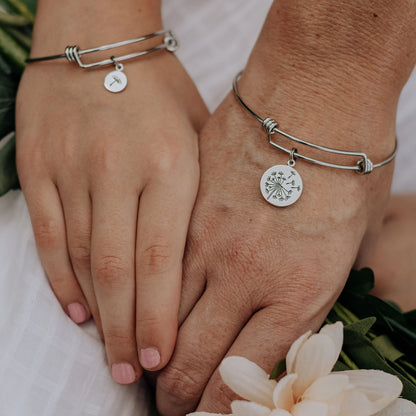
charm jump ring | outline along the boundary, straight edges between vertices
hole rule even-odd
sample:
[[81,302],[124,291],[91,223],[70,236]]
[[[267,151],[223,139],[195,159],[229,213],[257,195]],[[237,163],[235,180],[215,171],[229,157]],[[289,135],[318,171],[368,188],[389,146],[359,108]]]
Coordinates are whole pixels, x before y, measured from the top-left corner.
[[288,166],[293,167],[295,166],[296,162],[296,156],[297,150],[296,148],[292,148],[292,150],[290,152],[290,158],[288,162]]

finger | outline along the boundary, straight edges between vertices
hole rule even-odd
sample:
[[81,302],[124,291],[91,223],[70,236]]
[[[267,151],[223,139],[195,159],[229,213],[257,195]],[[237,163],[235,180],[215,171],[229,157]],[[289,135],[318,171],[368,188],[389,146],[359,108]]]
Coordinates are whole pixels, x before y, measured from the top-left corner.
[[76,189],[66,189],[64,184],[61,186],[62,192],[61,191],[67,234],[68,249],[73,270],[84,295],[87,301],[97,327],[102,336],[102,329],[97,302],[94,291],[91,273],[91,201],[87,186],[84,187],[82,181],[74,179],[74,182],[77,184]]
[[247,303],[240,299],[234,294],[225,300],[223,291],[211,289],[209,286],[179,330],[176,348],[172,360],[162,372],[157,381],[157,406],[161,415],[179,416],[191,411],[195,408],[206,384],[235,339],[239,332],[251,315],[251,310],[247,307]]
[[25,197],[27,201],[39,255],[43,266],[47,275],[52,288],[58,300],[64,309],[75,323],[81,323],[89,319],[90,315],[86,300],[73,272],[68,252],[65,224],[61,202],[57,189],[52,182],[46,182],[42,184],[30,184],[24,189]]
[[120,384],[131,384],[141,377],[142,371],[138,362],[135,335],[135,282],[134,259],[138,202],[138,198],[133,193],[127,198],[115,185],[112,192],[101,188],[93,193],[92,205],[91,263],[94,288],[97,300],[103,331],[108,361],[113,379]]
[[[285,356],[291,344],[301,335],[310,329],[314,330],[318,329],[328,312],[320,310],[316,313],[306,314],[298,308],[289,310],[282,305],[262,309],[253,316],[244,328],[227,353],[227,356],[241,356],[247,358],[261,367],[269,374],[278,360]],[[230,403],[237,397],[223,382],[217,369],[205,389],[197,409],[199,411],[228,413],[230,409]]]
[[136,332],[140,361],[143,368],[150,370],[158,370],[165,366],[171,357],[175,343],[178,324],[178,315],[182,274],[182,262],[187,231],[192,208],[196,192],[196,185],[185,179],[181,181],[177,179],[176,183],[166,188],[166,183],[153,183],[146,187],[141,197],[138,223],[136,265],[136,273],[137,321]]
[[196,303],[200,298],[204,292],[206,281],[205,277],[206,275],[206,270],[203,255],[197,248],[197,245],[194,246],[192,235],[192,219],[191,222],[191,227],[188,234],[183,264],[183,273],[180,306],[178,316],[179,325],[180,327]]

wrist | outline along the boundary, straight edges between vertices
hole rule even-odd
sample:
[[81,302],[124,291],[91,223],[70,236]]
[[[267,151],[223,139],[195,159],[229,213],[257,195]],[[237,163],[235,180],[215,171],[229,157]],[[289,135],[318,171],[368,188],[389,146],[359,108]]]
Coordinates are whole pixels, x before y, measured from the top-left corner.
[[386,0],[375,2],[368,0],[358,2],[323,0],[319,2],[305,2],[301,0],[286,1],[275,0],[264,26],[257,48],[263,53],[264,64],[275,64],[279,58],[279,67],[308,73],[312,76],[319,78],[328,71],[337,73],[343,70],[347,73],[347,78],[355,82],[361,81],[387,88],[394,88],[400,92],[416,63],[416,27],[414,23],[416,16],[416,9],[412,2],[393,2]]
[[[414,47],[416,36],[410,39],[409,33],[388,32],[395,21],[396,26],[408,27],[410,21],[403,10],[390,10],[396,20],[391,20],[385,8],[400,9],[398,5],[389,5],[381,1],[376,11],[370,17],[380,22],[365,26],[363,20],[367,19],[369,10],[360,10],[367,2],[334,5],[331,1],[298,4],[296,0],[292,2],[275,1],[267,19],[261,35],[251,56],[241,82],[241,93],[261,115],[276,118],[283,130],[316,143],[346,149],[357,148],[370,154],[377,147],[377,156],[382,157],[390,153],[394,145],[396,108],[401,89],[414,64],[415,52],[408,52]],[[370,37],[369,30],[374,32]]]
[[[160,5],[160,0],[124,0],[122,5],[115,7],[115,3],[108,0],[91,1],[87,2],[76,0],[71,2],[51,0],[39,0],[33,36],[31,56],[54,54],[62,52],[67,45],[78,45],[82,48],[88,48],[128,39],[162,30],[162,23]],[[120,52],[128,53],[131,47]]]
[[[368,13],[357,9],[367,2],[339,4],[335,7],[332,2],[303,3],[301,8],[296,0],[292,2],[275,1],[259,39],[252,53],[240,84],[243,96],[262,117],[270,116],[278,121],[282,130],[315,143],[350,150],[362,150],[370,155],[375,151],[375,159],[390,154],[394,146],[396,107],[401,89],[414,64],[415,53],[409,51],[415,44],[416,35],[410,40],[408,34],[400,37],[398,33],[386,33],[382,24],[372,28],[374,34],[370,38],[366,25],[362,33],[354,26],[360,26]],[[387,20],[387,29],[391,21],[385,17],[386,12],[378,10],[377,19]],[[409,19],[401,16],[400,25],[407,26]],[[388,7],[384,1],[380,7]],[[380,47],[380,38],[384,44]]]

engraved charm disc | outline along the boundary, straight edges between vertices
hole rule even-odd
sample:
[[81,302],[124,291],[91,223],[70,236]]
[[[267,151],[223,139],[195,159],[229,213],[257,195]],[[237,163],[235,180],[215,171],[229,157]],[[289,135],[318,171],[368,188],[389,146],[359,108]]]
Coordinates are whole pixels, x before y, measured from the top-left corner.
[[122,71],[116,70],[111,72],[105,77],[104,84],[105,88],[109,91],[115,93],[120,92],[125,89],[125,88],[127,84],[127,77]]
[[262,194],[266,201],[275,206],[282,207],[288,206],[296,202],[301,195],[303,189],[303,185],[301,177],[295,169],[287,165],[277,165],[268,169],[263,175],[260,182],[260,189]]

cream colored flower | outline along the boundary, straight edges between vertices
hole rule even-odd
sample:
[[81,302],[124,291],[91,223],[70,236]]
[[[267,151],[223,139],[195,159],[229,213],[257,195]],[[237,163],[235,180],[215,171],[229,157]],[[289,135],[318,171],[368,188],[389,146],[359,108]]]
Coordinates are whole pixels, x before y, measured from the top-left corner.
[[[402,389],[402,382],[393,375],[377,370],[358,370],[331,372],[341,351],[343,340],[343,326],[341,322],[324,326],[318,334],[313,334],[309,331],[294,342],[286,357],[287,374],[277,382],[269,379],[268,375],[257,365],[242,357],[227,357],[220,366],[220,373],[225,383],[240,396],[248,401],[238,400],[231,403],[231,415],[238,416],[368,416],[372,415],[383,416],[416,416],[416,405],[406,400],[398,399]],[[214,415],[205,412],[195,412],[191,416],[203,416]]]

